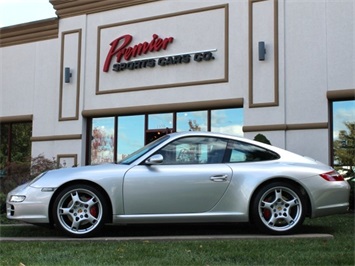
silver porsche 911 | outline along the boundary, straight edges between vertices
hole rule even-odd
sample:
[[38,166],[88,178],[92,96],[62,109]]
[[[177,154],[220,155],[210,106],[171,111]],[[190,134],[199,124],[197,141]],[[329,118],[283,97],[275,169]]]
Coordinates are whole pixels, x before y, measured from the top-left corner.
[[7,218],[36,224],[45,223],[54,225],[70,237],[90,237],[99,234],[105,223],[131,224],[136,223],[249,222],[254,223],[260,231],[270,234],[290,234],[295,232],[302,224],[306,216],[310,218],[346,212],[349,205],[350,186],[333,168],[311,159],[262,143],[227,135],[204,132],[189,132],[185,133],[173,133],[162,137],[130,155],[116,164],[110,164],[53,170],[43,173],[30,182],[20,186],[9,193],[7,197]]

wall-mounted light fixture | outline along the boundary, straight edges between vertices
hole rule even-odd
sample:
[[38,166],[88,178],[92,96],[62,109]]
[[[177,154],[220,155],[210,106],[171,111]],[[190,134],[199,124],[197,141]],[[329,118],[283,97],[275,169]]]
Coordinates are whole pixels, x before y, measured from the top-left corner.
[[258,47],[259,61],[263,61],[265,60],[265,56],[266,52],[265,43],[264,41],[260,41],[259,43],[258,41]]
[[70,79],[72,76],[72,72],[71,74],[70,69],[69,67],[65,67],[64,76],[65,83],[70,83]]

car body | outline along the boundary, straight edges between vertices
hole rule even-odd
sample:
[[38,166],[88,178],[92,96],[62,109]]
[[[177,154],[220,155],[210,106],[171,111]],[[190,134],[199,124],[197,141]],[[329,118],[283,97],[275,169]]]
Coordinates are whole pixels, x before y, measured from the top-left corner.
[[40,175],[30,182],[22,185],[10,192],[7,197],[7,218],[14,219],[36,224],[42,223],[55,224],[58,228],[71,237],[86,237],[98,235],[105,223],[119,223],[123,224],[144,223],[240,222],[254,222],[262,232],[273,234],[290,234],[296,232],[306,217],[316,217],[347,212],[349,204],[349,185],[333,168],[316,161],[270,145],[234,136],[208,132],[185,132],[168,134],[151,143],[115,164],[109,164],[52,170]]

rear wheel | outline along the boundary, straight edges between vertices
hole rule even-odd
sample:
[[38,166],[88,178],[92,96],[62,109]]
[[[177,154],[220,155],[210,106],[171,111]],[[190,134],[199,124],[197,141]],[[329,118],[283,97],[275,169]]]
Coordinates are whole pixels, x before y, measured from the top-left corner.
[[306,208],[305,200],[300,191],[299,188],[291,184],[284,182],[275,182],[265,186],[258,191],[253,200],[251,214],[254,222],[261,231],[270,234],[278,234],[278,235],[294,233],[302,224],[305,218]]
[[107,212],[105,207],[107,205],[103,196],[98,190],[91,186],[85,185],[73,185],[66,188],[57,195],[53,207],[53,216],[56,226],[67,235],[73,237],[90,237],[96,235],[101,230],[104,225]]

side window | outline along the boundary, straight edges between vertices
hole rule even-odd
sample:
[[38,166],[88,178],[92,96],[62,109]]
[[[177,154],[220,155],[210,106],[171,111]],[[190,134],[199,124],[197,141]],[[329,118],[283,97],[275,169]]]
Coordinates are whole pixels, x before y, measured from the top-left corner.
[[235,141],[232,141],[228,143],[228,150],[230,154],[230,157],[228,161],[231,163],[246,162],[258,161],[273,160],[278,159],[279,157],[276,153],[260,147],[247,143]]
[[163,148],[156,153],[163,155],[164,159],[162,164],[166,165],[173,164],[197,164],[218,163],[222,163],[227,144],[227,141],[215,138],[205,137],[186,137],[174,141]]
[[229,162],[243,162],[247,161],[247,157],[245,153],[242,151],[240,151],[236,149],[232,149],[231,152],[231,156]]

